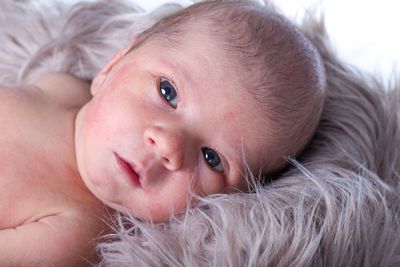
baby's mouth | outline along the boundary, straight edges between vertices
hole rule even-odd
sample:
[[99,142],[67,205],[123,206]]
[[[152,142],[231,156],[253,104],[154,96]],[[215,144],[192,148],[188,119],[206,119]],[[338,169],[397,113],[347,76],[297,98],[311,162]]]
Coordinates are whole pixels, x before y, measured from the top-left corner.
[[141,187],[140,176],[135,170],[133,166],[122,158],[116,153],[114,153],[115,155],[117,164],[119,167],[127,177],[129,177],[130,180],[135,186],[140,187]]

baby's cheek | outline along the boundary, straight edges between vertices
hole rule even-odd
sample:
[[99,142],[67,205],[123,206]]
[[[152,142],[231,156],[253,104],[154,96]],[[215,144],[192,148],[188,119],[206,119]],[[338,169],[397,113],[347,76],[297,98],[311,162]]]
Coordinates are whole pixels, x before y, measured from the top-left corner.
[[225,182],[224,177],[210,171],[211,172],[204,172],[198,179],[198,189],[197,189],[202,196],[206,196],[210,195],[224,192],[225,186]]
[[101,100],[91,102],[88,107],[86,119],[86,128],[90,135],[94,135],[103,139],[107,140],[111,138],[110,130],[108,126],[108,122],[112,116],[112,113],[109,105],[106,104],[106,102]]
[[[147,197],[148,209],[148,215],[155,221],[163,221],[169,218],[170,214],[180,214],[186,211],[187,206],[192,204],[190,190],[194,193],[192,189],[189,189],[189,185],[184,182],[185,181],[184,177],[179,177],[180,184],[172,183],[166,185],[159,191],[158,191],[156,196],[152,195]],[[170,177],[169,177],[171,179],[175,179]]]
[[96,134],[100,132],[101,130],[101,126],[104,125],[104,116],[102,113],[100,105],[93,103],[89,108],[87,113],[86,120],[86,129],[92,134]]

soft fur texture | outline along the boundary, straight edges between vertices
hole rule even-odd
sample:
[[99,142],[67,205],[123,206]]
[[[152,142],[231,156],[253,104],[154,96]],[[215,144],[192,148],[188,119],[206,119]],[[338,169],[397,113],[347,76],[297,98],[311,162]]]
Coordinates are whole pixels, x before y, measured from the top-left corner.
[[[103,260],[97,266],[355,266],[400,266],[400,150],[400,81],[394,77],[391,86],[346,64],[337,57],[333,51],[321,20],[308,16],[300,27],[315,44],[323,57],[327,73],[328,94],[319,128],[309,147],[295,160],[290,158],[291,166],[279,178],[265,185],[253,184],[254,193],[248,194],[214,195],[200,200],[196,206],[169,223],[154,225],[146,224],[126,216],[116,215],[115,233],[104,238],[98,247]],[[41,73],[49,71],[63,71],[71,73],[90,81],[110,57],[120,48],[127,44],[133,34],[141,31],[162,17],[178,9],[179,5],[167,5],[150,14],[138,13],[139,8],[122,1],[104,1],[76,5],[70,10],[61,4],[50,7],[39,5],[34,1],[18,1],[6,0],[0,2],[0,41],[2,45],[0,52],[0,81],[4,84],[15,84],[28,82]]]

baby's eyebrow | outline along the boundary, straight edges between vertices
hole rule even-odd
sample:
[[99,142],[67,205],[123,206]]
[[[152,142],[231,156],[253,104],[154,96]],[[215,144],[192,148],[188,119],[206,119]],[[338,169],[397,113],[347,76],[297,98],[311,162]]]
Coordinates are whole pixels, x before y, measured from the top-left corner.
[[177,59],[171,60],[163,58],[161,58],[160,61],[162,65],[167,66],[168,69],[172,70],[172,72],[176,74],[180,74],[178,83],[182,80],[184,80],[183,83],[188,83],[193,84],[195,80],[194,80],[192,75],[193,68],[190,67],[190,64],[184,63],[179,63]]

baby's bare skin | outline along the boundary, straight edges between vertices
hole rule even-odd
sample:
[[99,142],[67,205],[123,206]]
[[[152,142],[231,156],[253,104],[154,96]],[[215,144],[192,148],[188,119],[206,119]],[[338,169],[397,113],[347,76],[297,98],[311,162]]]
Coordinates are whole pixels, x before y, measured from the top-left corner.
[[81,257],[92,260],[95,245],[94,240],[104,228],[105,211],[104,205],[90,193],[84,184],[77,170],[74,147],[74,119],[80,107],[90,99],[89,85],[70,75],[54,73],[40,76],[32,85],[16,88],[0,87],[0,123],[2,132],[0,138],[0,266],[41,266],[41,260],[50,260],[56,266],[85,266],[89,264]]

